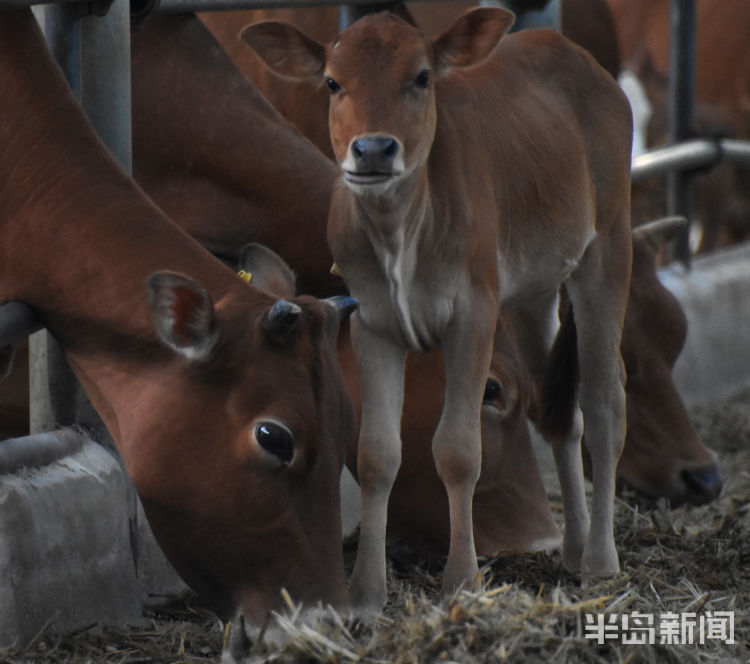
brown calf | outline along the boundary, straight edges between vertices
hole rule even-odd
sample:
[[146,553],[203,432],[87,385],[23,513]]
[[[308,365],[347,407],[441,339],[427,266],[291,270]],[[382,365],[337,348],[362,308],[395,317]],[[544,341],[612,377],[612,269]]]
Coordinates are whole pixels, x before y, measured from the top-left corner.
[[280,606],[282,586],[297,600],[344,603],[345,593],[339,519],[338,480],[349,438],[354,432],[354,416],[334,353],[339,317],[335,308],[311,298],[280,300],[247,285],[165,217],[120,170],[92,131],[50,56],[30,10],[0,14],[0,250],[0,302],[19,300],[29,303],[66,352],[66,357],[118,445],[160,545],[181,575],[225,617],[240,607],[249,619],[262,623],[270,609]]
[[[673,362],[682,345],[686,324],[677,314],[674,298],[657,279],[654,265],[646,259],[635,261],[623,339],[625,369],[645,364],[638,356],[649,357],[650,376],[644,381],[634,376],[627,384],[627,437],[617,470],[618,479],[650,497],[667,497],[674,505],[684,502],[703,502],[717,495],[721,485],[714,454],[701,443],[670,377]],[[293,20],[296,26],[318,40],[334,37],[339,13],[335,7],[309,9],[218,12],[202,15],[202,21],[208,25],[233,59],[275,105],[322,149],[330,149],[327,121],[327,101],[317,99],[318,92],[326,92],[320,81],[296,81],[276,76],[250,49],[244,48],[236,37],[240,25],[266,16]],[[619,71],[619,55],[612,17],[604,0],[565,0],[562,17],[564,34],[589,50],[614,77]],[[419,445],[411,440],[429,428],[427,414],[433,410],[438,395],[420,391],[420,397],[409,398],[407,392],[402,435],[411,450]],[[429,35],[446,26],[468,3],[428,3],[409,7]],[[218,208],[219,196],[212,196],[223,224],[215,230],[247,242],[258,238],[266,226],[256,227],[251,218],[243,219],[240,215],[228,216],[224,206]],[[241,126],[224,124],[234,143],[250,144],[263,138],[254,136],[255,112],[250,107]],[[308,215],[298,223],[305,223],[314,245],[319,247],[316,224],[327,215],[328,201],[323,212],[314,208],[315,201],[306,200]],[[169,83],[167,74],[160,75],[157,62],[151,59],[138,72],[154,79],[145,90],[164,89]],[[289,245],[275,243],[274,247],[294,265],[296,234],[287,232]],[[174,90],[163,101],[172,105],[165,110],[167,117],[176,117],[183,102]],[[192,187],[183,188],[184,208],[201,207],[201,201],[191,202]],[[202,107],[210,105],[222,109],[227,105],[213,94],[203,98]],[[238,86],[229,77],[228,67],[221,67],[226,91],[235,91]],[[316,262],[325,276],[330,258],[327,248]],[[275,150],[280,160],[295,160],[296,149]],[[158,44],[167,38],[149,22],[147,29]],[[426,524],[422,515],[404,513],[403,519]],[[643,239],[635,241],[634,250],[644,253],[649,243]],[[226,189],[222,182],[230,178],[216,171],[218,192]],[[165,169],[160,171],[161,188],[170,187]],[[149,94],[134,102],[151,108]],[[403,458],[400,476],[408,472],[409,457]],[[182,88],[193,68],[182,68]],[[214,231],[211,225],[203,224],[202,238]],[[146,144],[139,154],[139,159],[150,159]],[[317,178],[316,171],[305,170],[304,178]],[[390,514],[399,518],[392,497]],[[639,223],[664,213],[658,209]],[[661,330],[657,344],[652,341],[656,328]],[[503,473],[503,481],[512,482],[512,473]],[[155,120],[144,113],[138,116],[149,123]],[[142,185],[151,191],[154,183],[143,180]],[[437,499],[431,491],[424,504]],[[315,261],[314,255],[307,255],[307,262]],[[192,51],[200,51],[197,39]],[[480,537],[480,529],[475,527],[475,537]],[[307,187],[298,194],[304,198]],[[590,477],[590,462],[585,469]]]
[[325,47],[290,26],[271,22],[247,27],[242,36],[271,67],[291,77],[323,79],[331,92],[330,133],[341,174],[333,195],[329,225],[331,250],[352,292],[363,304],[352,325],[363,399],[357,467],[364,497],[359,554],[349,589],[355,603],[379,608],[385,600],[384,537],[388,496],[402,457],[399,432],[406,352],[442,345],[446,368],[445,403],[432,445],[437,467],[448,493],[451,517],[451,539],[444,581],[447,588],[472,581],[477,571],[471,520],[472,497],[480,466],[480,410],[500,302],[514,313],[523,357],[535,373],[543,371],[560,284],[567,284],[578,327],[581,377],[580,402],[594,466],[593,520],[590,530],[580,467],[580,427],[558,450],[557,459],[565,495],[566,527],[563,555],[566,565],[587,575],[614,574],[619,567],[611,528],[615,465],[623,444],[625,419],[624,376],[619,349],[630,271],[629,207],[629,159],[632,128],[628,104],[612,80],[590,56],[551,31],[518,34],[497,43],[513,19],[507,11],[482,8],[465,13],[446,31],[429,41],[412,25],[388,13],[363,18]]

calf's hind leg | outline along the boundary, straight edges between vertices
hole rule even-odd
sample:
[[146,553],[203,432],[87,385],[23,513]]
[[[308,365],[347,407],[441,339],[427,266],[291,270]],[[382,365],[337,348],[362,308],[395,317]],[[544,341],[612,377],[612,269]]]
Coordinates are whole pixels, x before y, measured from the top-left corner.
[[629,285],[631,258],[631,244],[628,225],[621,224],[610,231],[609,236],[599,236],[589,247],[567,284],[576,324],[580,374],[579,403],[583,418],[586,444],[592,458],[593,490],[591,505],[591,524],[580,567],[583,578],[617,574],[620,568],[613,533],[613,520],[616,466],[624,443],[625,433],[625,374],[620,352],[621,337]]

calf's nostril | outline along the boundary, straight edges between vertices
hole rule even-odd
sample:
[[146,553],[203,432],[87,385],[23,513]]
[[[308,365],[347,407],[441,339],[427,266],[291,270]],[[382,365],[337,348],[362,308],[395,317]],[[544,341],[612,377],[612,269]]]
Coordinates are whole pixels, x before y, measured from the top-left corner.
[[352,153],[357,160],[361,160],[364,154],[364,150],[362,144],[358,141],[354,141],[351,148]]
[[395,139],[385,139],[383,148],[382,153],[386,158],[391,159],[395,156],[398,148],[398,145]]

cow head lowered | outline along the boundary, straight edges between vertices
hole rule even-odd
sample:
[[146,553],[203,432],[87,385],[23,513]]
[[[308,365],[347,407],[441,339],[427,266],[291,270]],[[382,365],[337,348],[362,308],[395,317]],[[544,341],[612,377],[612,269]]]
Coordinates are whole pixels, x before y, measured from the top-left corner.
[[[139,441],[139,453],[127,455],[128,465],[158,540],[181,575],[225,616],[238,607],[255,625],[264,623],[268,610],[280,604],[282,586],[298,602],[344,604],[345,596],[340,532],[338,484],[348,439],[355,431],[354,414],[343,389],[334,347],[340,317],[335,305],[320,304],[311,298],[273,299],[237,280],[235,291],[216,302],[195,281],[177,273],[160,272],[150,275],[148,287],[154,324],[162,341],[185,360],[164,359],[157,376],[132,397],[132,409],[145,415],[127,419],[128,431],[120,431],[120,438]],[[147,417],[148,403],[160,402],[159,417]],[[167,433],[176,443],[170,448],[158,444]],[[257,269],[257,282],[267,277]]]

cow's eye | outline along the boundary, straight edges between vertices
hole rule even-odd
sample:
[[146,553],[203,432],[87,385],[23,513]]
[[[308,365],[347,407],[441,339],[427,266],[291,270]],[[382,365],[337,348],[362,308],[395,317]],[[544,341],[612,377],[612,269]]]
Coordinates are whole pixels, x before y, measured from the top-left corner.
[[414,80],[414,85],[421,89],[426,89],[429,84],[431,73],[429,69],[425,68],[420,72]]
[[337,81],[331,77],[325,77],[325,83],[329,90],[333,94],[338,93],[341,89],[341,87]]
[[501,386],[499,382],[495,379],[489,378],[486,383],[485,390],[483,398],[483,403],[491,403],[496,401],[500,397],[501,393]]
[[257,424],[254,431],[255,437],[259,445],[267,452],[274,455],[285,465],[291,463],[294,453],[294,437],[290,430],[285,426],[277,422],[269,421],[262,421]]

